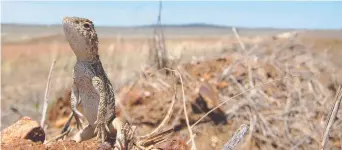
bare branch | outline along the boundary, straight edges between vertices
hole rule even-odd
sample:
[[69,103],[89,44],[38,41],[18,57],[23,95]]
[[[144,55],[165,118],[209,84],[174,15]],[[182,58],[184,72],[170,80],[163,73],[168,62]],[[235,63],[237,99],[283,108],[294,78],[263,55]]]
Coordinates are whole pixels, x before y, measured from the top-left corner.
[[244,136],[247,132],[249,128],[249,126],[245,124],[242,124],[239,128],[234,134],[230,140],[226,143],[225,142],[223,150],[234,150],[237,144],[239,144],[239,143],[244,137]]
[[[158,127],[148,134],[143,136],[139,136],[139,138],[144,138],[149,137],[158,132],[163,128],[170,119],[174,109],[174,105],[176,100],[176,96],[177,94],[176,92],[172,100],[171,105],[165,117],[162,121]],[[177,92],[177,91],[178,90],[174,91]]]
[[335,103],[332,110],[331,111],[330,115],[325,131],[323,135],[321,146],[322,146],[321,148],[322,150],[325,149],[327,141],[329,136],[329,132],[335,120],[337,113],[339,109],[340,104],[342,100],[342,86],[340,85],[337,91],[334,100],[335,98]]
[[49,75],[48,76],[48,80],[46,86],[44,98],[44,101],[42,114],[41,123],[40,122],[42,129],[44,126],[44,124],[46,116],[48,101],[48,94],[49,90],[50,82],[52,75],[53,69],[56,62],[56,58],[55,57],[50,67]]
[[157,65],[157,69],[160,69],[168,67],[169,63],[169,60],[167,50],[165,44],[165,42],[163,30],[161,22],[162,3],[162,1],[159,1],[159,9],[157,21],[156,26],[154,29],[154,33],[153,48],[150,49],[150,57],[152,57],[151,60],[152,65],[156,64]]
[[196,148],[196,144],[194,138],[194,137],[191,126],[190,125],[189,119],[187,113],[186,103],[186,99],[184,90],[184,86],[182,77],[180,73],[178,72],[180,71],[170,69],[168,68],[164,68],[164,69],[174,72],[179,76],[181,84],[182,89],[182,93],[183,105],[184,113],[186,120],[186,122],[189,132],[192,143],[192,148],[190,149],[194,150],[198,149]]

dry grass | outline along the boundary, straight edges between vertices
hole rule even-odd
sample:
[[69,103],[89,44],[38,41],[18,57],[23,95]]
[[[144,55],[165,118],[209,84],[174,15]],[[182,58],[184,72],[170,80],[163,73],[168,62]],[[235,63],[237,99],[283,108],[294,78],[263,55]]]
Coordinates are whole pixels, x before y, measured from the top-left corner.
[[[75,61],[75,57],[66,41],[62,40],[60,36],[55,39],[47,40],[43,39],[27,42],[19,43],[10,43],[2,45],[2,104],[2,120],[3,124],[2,128],[8,126],[20,117],[14,113],[6,106],[13,106],[21,112],[33,117],[39,121],[42,108],[41,104],[44,98],[45,82],[48,75],[51,62],[56,51],[60,54],[54,68],[54,76],[51,80],[50,94],[48,98],[53,99],[63,94],[65,90],[71,85],[71,72]],[[147,64],[147,55],[150,48],[149,45],[150,40],[145,38],[132,38],[118,37],[109,39],[100,39],[100,55],[105,69],[110,79],[116,87],[114,88],[119,88],[136,78],[144,65]],[[177,39],[167,40],[166,44],[171,51],[169,51],[170,55],[176,58],[182,56],[181,61],[188,61],[195,57],[206,55],[211,56],[219,55],[222,50],[222,42],[217,39],[191,39],[187,38],[183,40]],[[230,42],[232,39],[227,39],[223,42]],[[19,103],[23,105],[12,105],[16,103]]]
[[[193,93],[198,86],[203,80],[213,85],[219,84],[226,81],[229,85],[219,90],[222,103],[207,113],[208,114],[218,107],[226,111],[226,114],[232,123],[228,126],[213,126],[218,130],[236,129],[239,124],[244,124],[249,123],[250,127],[250,131],[247,139],[237,149],[302,149],[307,148],[312,149],[316,149],[320,147],[321,140],[328,114],[333,101],[334,90],[334,77],[339,69],[335,64],[318,54],[314,52],[299,39],[291,40],[275,40],[262,42],[257,45],[246,45],[247,52],[250,47],[257,46],[257,51],[252,52],[250,55],[246,55],[239,50],[227,54],[236,58],[231,61],[228,58],[212,59],[179,66],[180,68],[185,67],[185,69],[180,72],[184,78],[184,84],[186,96],[188,100],[187,107],[192,103]],[[165,106],[158,106],[167,103],[166,97],[171,94],[164,94],[165,97],[157,96],[153,96],[145,100],[140,104],[131,108],[127,108],[130,112],[133,122],[140,124],[138,127],[143,127],[145,122],[152,122],[156,119],[158,115],[150,118],[148,114],[153,112],[153,109],[158,109]],[[189,109],[188,114],[194,132],[196,141],[203,141],[201,142],[196,142],[197,147],[205,149],[219,148],[223,146],[222,142],[214,147],[209,146],[211,136],[219,136],[226,135],[229,133],[215,133],[212,130],[210,134],[203,134],[203,130],[209,128],[208,124],[204,124],[200,120],[205,118],[206,114],[197,115]],[[167,93],[172,80],[160,75],[151,77],[147,82],[138,82],[138,87],[153,93]],[[229,68],[237,60],[244,60],[234,68],[228,78],[221,80],[220,76],[225,68]],[[335,148],[339,148],[339,134],[337,130],[335,135],[331,135],[330,147]],[[140,115],[141,110],[139,105],[142,105],[147,113]],[[328,74],[329,80],[322,80],[322,76]],[[341,127],[340,123],[336,123],[333,128],[337,129]],[[158,80],[163,80],[166,84],[161,84]],[[182,117],[176,117],[175,120],[182,120]],[[151,112],[146,108],[153,106]],[[207,74],[211,74],[208,79]],[[337,114],[338,118],[342,117]],[[178,110],[182,108],[179,106]]]
[[[174,39],[165,41],[171,56],[181,57],[178,68],[184,87],[184,103],[175,102],[171,122],[168,127],[178,125],[182,127],[192,125],[190,129],[193,133],[194,145],[199,149],[222,149],[225,142],[241,124],[249,124],[249,131],[245,139],[238,145],[236,149],[316,149],[320,147],[322,137],[330,109],[334,102],[332,97],[336,93],[334,82],[339,79],[338,74],[341,69],[332,62],[329,56],[325,56],[313,50],[314,47],[308,45],[305,40],[298,38],[291,40],[282,39],[276,40],[269,38],[261,42],[248,38],[241,37],[244,44],[244,51],[240,47],[240,43],[232,37],[219,39]],[[52,52],[56,50],[61,52],[54,69],[54,75],[51,80],[50,99],[54,99],[70,86],[71,80],[71,72],[75,59],[68,45],[63,41],[50,40],[43,43],[37,41],[21,44],[6,44],[2,46],[3,55],[2,68],[3,81],[2,86],[2,120],[5,126],[16,120],[15,115],[7,106],[19,103],[23,105],[15,105],[19,111],[38,120],[42,109],[41,105],[50,63],[52,59]],[[107,73],[110,79],[116,87],[117,93],[121,92],[123,87],[132,82],[137,83],[132,87],[153,93],[150,97],[145,98],[139,105],[129,105],[129,100],[122,102],[129,118],[138,128],[138,134],[149,133],[164,119],[175,91],[172,86],[176,77],[168,77],[158,73],[147,77],[142,74],[149,74],[142,69],[148,58],[149,43],[148,39],[130,39],[122,37],[114,39],[100,39],[100,55]],[[191,108],[191,104],[196,97],[195,89],[204,81],[216,87],[224,82],[229,85],[217,89],[219,94],[221,107],[228,119],[228,125],[215,125],[209,122],[208,117],[204,117],[205,113],[195,114]],[[333,149],[341,148],[340,132],[342,115],[338,112],[336,121],[332,126],[329,140],[326,144]],[[178,131],[174,136],[189,136],[186,129]],[[226,68],[231,68],[225,78],[220,78]],[[182,112],[190,118],[182,117]],[[270,81],[283,79],[274,83]],[[204,121],[197,121],[202,117]],[[234,95],[239,95],[232,99]]]

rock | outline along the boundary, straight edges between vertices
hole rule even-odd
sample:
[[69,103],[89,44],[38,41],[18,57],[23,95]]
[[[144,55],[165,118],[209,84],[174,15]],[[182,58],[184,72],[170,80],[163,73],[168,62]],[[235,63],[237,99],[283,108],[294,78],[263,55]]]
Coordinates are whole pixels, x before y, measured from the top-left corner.
[[29,117],[23,117],[15,123],[5,129],[1,132],[2,140],[2,142],[6,143],[10,142],[14,139],[20,138],[21,139],[28,139],[34,142],[40,142],[44,143],[45,139],[45,133],[43,129],[38,122],[33,120]]
[[[209,83],[205,82],[200,86],[200,87],[198,90],[198,97],[193,101],[192,102],[192,109],[194,113],[202,113],[202,112],[206,113],[213,109],[220,104],[219,93],[216,88],[213,88]],[[218,108],[216,109],[208,115],[211,120],[213,120],[215,124],[226,124],[227,122],[224,111],[220,108]]]
[[219,104],[219,98],[218,91],[215,90],[209,83],[205,82],[200,86],[199,91],[199,93],[198,93],[206,102],[208,108],[211,109],[215,107]]

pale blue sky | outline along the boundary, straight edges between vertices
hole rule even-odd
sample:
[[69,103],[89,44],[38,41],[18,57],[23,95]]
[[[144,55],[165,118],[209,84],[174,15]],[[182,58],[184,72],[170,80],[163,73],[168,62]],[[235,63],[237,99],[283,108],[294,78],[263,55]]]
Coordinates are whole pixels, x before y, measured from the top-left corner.
[[[328,2],[321,1],[321,2],[275,1],[251,2],[227,1],[206,2],[182,1],[168,1],[163,2],[162,23],[167,24],[202,23],[221,25],[251,27],[299,28],[320,29],[342,29],[342,1]],[[8,23],[43,24],[60,24],[61,20],[63,16],[73,16],[86,17],[94,21],[96,25],[117,26],[128,26],[152,24],[156,22],[158,10],[158,1],[135,1],[123,2],[115,1],[91,2],[87,1],[79,2],[57,1],[53,2],[47,1],[43,2],[33,1],[6,1],[2,2],[1,17],[1,23]]]

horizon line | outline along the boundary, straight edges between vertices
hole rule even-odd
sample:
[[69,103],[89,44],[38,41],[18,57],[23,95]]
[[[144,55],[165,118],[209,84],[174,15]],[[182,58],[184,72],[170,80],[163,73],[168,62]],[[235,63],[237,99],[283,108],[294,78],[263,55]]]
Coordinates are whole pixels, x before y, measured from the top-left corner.
[[[171,27],[180,28],[191,28],[191,26],[195,26],[194,27],[198,26],[201,28],[229,28],[236,27],[234,28],[253,29],[273,29],[292,30],[342,30],[342,27],[338,28],[292,28],[272,27],[266,27],[268,26],[262,27],[248,27],[244,26],[224,25],[215,24],[203,23],[199,23],[193,22],[195,23],[190,23],[170,24],[161,24],[162,26],[166,26],[166,28],[173,28]],[[157,24],[143,24],[141,25],[94,25],[97,27],[108,27],[127,28],[152,28],[155,26],[157,26]],[[60,26],[63,24],[59,23],[54,24],[34,23],[8,23],[10,22],[5,23],[1,22],[1,25],[14,25],[33,26]]]

